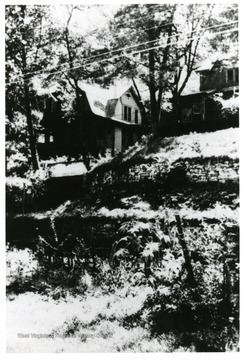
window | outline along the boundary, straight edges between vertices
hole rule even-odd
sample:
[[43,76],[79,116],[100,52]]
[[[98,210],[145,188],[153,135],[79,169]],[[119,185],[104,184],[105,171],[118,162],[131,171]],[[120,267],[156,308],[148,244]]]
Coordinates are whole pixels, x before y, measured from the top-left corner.
[[135,109],[135,123],[138,124],[138,111],[139,110]]
[[127,112],[128,108],[127,106],[124,106],[124,120],[127,120],[128,116],[127,113],[128,115],[128,110]]
[[229,69],[228,71],[227,69],[227,82],[233,82],[233,69]]
[[132,108],[128,107],[128,121],[131,122],[131,109]]
[[124,106],[124,113],[123,117],[125,121],[126,120],[130,122],[131,122],[131,108],[127,106]]
[[237,68],[234,69],[235,73],[235,74],[234,78],[235,77],[234,81],[236,82],[234,83],[239,83],[239,69]]
[[239,79],[239,69],[237,68],[232,68],[234,69],[230,69],[226,70],[226,82],[229,83],[238,83]]

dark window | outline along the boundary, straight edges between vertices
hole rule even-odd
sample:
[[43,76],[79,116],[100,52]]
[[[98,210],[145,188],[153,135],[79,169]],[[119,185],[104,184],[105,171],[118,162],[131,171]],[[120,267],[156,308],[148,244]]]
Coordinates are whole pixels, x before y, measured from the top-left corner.
[[227,81],[229,82],[233,82],[233,69],[229,69],[228,71],[227,69]]
[[127,112],[128,108],[127,106],[124,106],[124,120],[127,120],[128,118],[128,110]]
[[131,121],[131,108],[127,106],[124,106],[124,118],[123,116],[124,120]]
[[131,108],[128,107],[128,121],[131,122]]
[[239,70],[237,67],[235,70],[234,68],[235,74],[235,83],[239,83]]
[[138,111],[139,110],[135,109],[135,123],[138,124]]

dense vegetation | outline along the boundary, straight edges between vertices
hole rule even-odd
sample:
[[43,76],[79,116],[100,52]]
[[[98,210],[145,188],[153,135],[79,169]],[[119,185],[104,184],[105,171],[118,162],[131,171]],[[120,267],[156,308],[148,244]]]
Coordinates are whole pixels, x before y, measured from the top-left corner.
[[[149,143],[145,140],[117,159],[122,164],[130,160],[127,166],[136,166],[132,159],[148,152],[148,158],[156,157],[158,161],[142,164],[152,170],[168,159],[171,169],[166,179],[158,182],[145,181],[144,177],[132,184],[114,181],[100,185],[93,184],[90,194],[87,190],[78,200],[67,200],[55,209],[9,218],[9,246],[7,250],[8,338],[8,350],[14,352],[33,351],[70,352],[79,351],[167,351],[239,351],[239,259],[238,186],[236,172],[227,172],[227,166],[231,169],[237,158],[237,129],[230,129],[211,134],[193,134]],[[192,169],[197,165],[203,169],[207,159],[215,159],[215,166],[219,169],[222,182],[205,176],[201,182],[194,181],[183,168],[176,173],[175,163],[182,158]],[[26,340],[18,339],[15,333],[23,333],[23,329],[38,334],[47,334],[46,338]],[[90,173],[95,174],[114,168],[116,160],[108,161],[106,165],[99,165]],[[174,181],[173,173],[183,176]],[[23,222],[21,235],[19,226]]]

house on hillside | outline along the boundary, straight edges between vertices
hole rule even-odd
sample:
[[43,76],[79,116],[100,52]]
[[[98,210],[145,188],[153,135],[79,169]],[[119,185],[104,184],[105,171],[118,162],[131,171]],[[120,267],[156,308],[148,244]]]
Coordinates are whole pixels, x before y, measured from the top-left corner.
[[229,126],[238,126],[238,116],[231,119],[225,119],[222,113],[222,106],[215,99],[215,94],[220,94],[223,99],[229,99],[233,97],[237,97],[239,93],[239,70],[237,61],[229,61],[224,60],[212,62],[207,61],[195,71],[199,78],[198,84],[196,81],[197,88],[193,91],[184,91],[180,99],[179,123],[184,127],[189,127],[192,129],[204,129],[208,130],[226,127]]
[[95,85],[89,85],[79,81],[79,101],[74,99],[73,106],[73,112],[65,113],[62,109],[63,101],[61,92],[54,92],[50,94],[46,100],[46,106],[43,118],[40,124],[42,128],[38,144],[38,149],[40,157],[44,159],[57,155],[68,155],[73,156],[84,155],[88,153],[94,156],[102,155],[109,149],[113,155],[122,151],[136,142],[142,133],[142,105],[133,87],[133,86],[122,87],[114,86],[109,89],[105,89]]

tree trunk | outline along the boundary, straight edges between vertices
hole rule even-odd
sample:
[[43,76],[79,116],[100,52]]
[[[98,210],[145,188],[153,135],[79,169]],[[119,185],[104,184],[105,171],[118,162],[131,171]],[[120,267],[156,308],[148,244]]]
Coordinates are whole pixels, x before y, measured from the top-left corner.
[[[159,111],[158,106],[156,98],[156,87],[155,70],[156,72],[155,65],[155,53],[154,49],[150,50],[149,51],[149,88],[150,96],[151,116],[151,122],[153,139],[157,138],[159,134],[159,128],[158,123],[159,117],[158,119]],[[148,31],[149,37],[149,41],[153,41],[154,39],[154,30],[153,32],[152,29]],[[154,23],[152,23],[153,27]]]
[[185,263],[188,275],[188,281],[191,287],[196,287],[197,285],[194,275],[191,263],[191,259],[187,245],[184,238],[183,230],[179,214],[174,217],[176,218],[177,226],[180,238],[180,242],[183,252],[185,260]]
[[157,139],[159,135],[159,129],[158,118],[159,120],[158,116],[151,115],[153,116],[151,116],[152,126],[152,131],[153,139]]
[[[157,108],[156,94],[155,91],[155,83],[154,79],[151,79],[150,82],[149,87],[150,95],[151,113],[151,125],[152,129],[153,139],[155,139],[158,137],[159,133],[159,128],[158,124],[159,116],[159,112]],[[154,57],[154,54],[153,55]]]
[[[32,120],[31,112],[30,97],[29,87],[28,82],[28,78],[24,77],[24,92],[25,98],[24,98],[26,114],[28,131],[29,135],[30,146],[31,154],[33,169],[36,170],[39,168],[38,163],[37,157],[36,144],[33,127]],[[22,71],[24,75],[28,72],[27,67],[27,58],[25,46],[23,43],[22,52],[22,67],[23,65]],[[25,16],[26,6],[25,5],[21,5],[21,10],[23,19],[24,21]],[[25,38],[25,33],[22,29],[22,34],[23,40],[27,40]]]
[[179,99],[179,94],[177,90],[174,90],[173,93],[173,109],[174,125],[176,126],[178,124],[179,118],[179,101],[180,97]]
[[31,110],[30,101],[29,88],[27,83],[25,81],[24,86],[25,100],[25,104],[27,123],[29,136],[30,148],[32,161],[33,169],[36,170],[39,168],[37,156],[36,144],[33,127],[32,121]]
[[78,84],[78,80],[75,74],[71,73],[74,67],[74,60],[75,56],[70,45],[69,34],[69,24],[73,13],[74,7],[73,7],[70,13],[70,15],[67,21],[66,29],[65,30],[65,38],[68,55],[69,61],[69,66],[71,70],[70,75],[71,79],[73,80],[74,84],[73,84],[69,81],[75,91],[76,99],[76,120],[78,127],[78,131],[83,143],[83,151],[82,149],[83,160],[86,165],[87,162],[88,150],[88,145],[87,140],[84,134],[84,129],[82,119],[82,115],[80,99],[80,90]]

